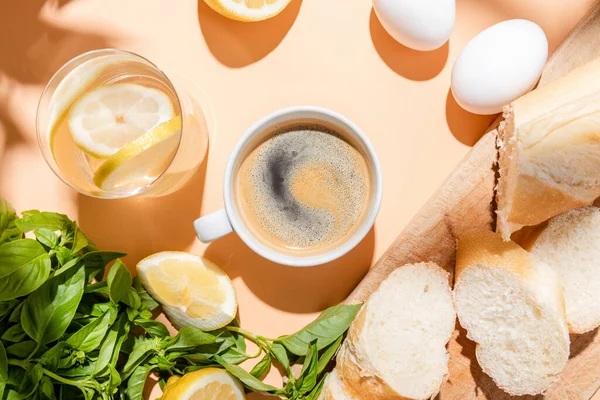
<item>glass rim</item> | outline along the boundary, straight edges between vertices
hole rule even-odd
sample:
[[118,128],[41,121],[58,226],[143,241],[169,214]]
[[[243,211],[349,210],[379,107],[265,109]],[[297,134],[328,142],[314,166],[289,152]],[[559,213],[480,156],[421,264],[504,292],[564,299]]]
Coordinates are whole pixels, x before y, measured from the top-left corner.
[[[55,175],[64,183],[73,189],[78,193],[89,197],[108,200],[113,199],[122,199],[135,197],[145,192],[154,186],[170,168],[179,152],[182,140],[184,127],[183,106],[177,88],[163,70],[147,58],[132,51],[108,47],[106,48],[91,50],[80,54],[70,59],[60,66],[56,72],[50,77],[41,94],[36,109],[36,123],[35,123],[37,143],[45,162]],[[111,197],[100,196],[92,193],[83,193],[81,189],[63,177],[57,164],[55,169],[51,164],[42,145],[40,123],[40,112],[42,105],[42,101],[47,95],[51,85],[57,78],[58,75],[70,64],[87,56],[93,55],[97,53],[98,56],[105,52],[110,52],[123,53],[133,57],[138,58],[147,63],[158,72],[174,92],[175,98],[181,114],[181,127],[176,149],[171,159],[165,168],[153,181],[131,194],[120,195]]]

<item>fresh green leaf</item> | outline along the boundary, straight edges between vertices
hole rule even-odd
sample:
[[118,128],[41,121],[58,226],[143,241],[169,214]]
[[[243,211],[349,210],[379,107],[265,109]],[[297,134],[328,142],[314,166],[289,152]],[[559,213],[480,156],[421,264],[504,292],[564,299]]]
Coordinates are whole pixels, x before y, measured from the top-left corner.
[[314,321],[296,333],[292,335],[280,337],[276,342],[282,344],[293,354],[300,356],[306,355],[309,345],[312,341],[317,340],[317,349],[321,350],[335,341],[346,332],[361,306],[361,304],[355,305],[340,305],[332,307],[326,310]]
[[103,279],[105,267],[110,263],[115,260],[126,255],[125,253],[117,252],[111,252],[99,251],[95,250],[97,251],[92,251],[85,254],[81,257],[82,262],[85,264],[87,280],[89,282],[94,278],[99,280]]
[[150,338],[136,337],[133,348],[122,371],[122,378],[126,379],[138,366],[142,364],[156,352],[161,348],[161,338]]
[[319,358],[318,362],[317,375],[320,375],[325,369],[332,359],[336,354],[343,340],[343,336],[340,336],[337,340],[325,349]]
[[38,392],[38,400],[55,400],[56,398],[54,386],[50,378],[46,376],[43,376],[40,381]]
[[30,340],[26,340],[9,346],[5,349],[7,354],[18,358],[25,359],[34,351],[37,346],[35,341]]
[[81,266],[82,262],[81,257],[74,257],[67,262],[63,264],[61,263],[62,266],[54,272],[54,276],[58,276],[74,267],[79,266]]
[[71,251],[72,254],[76,254],[87,246],[88,246],[88,239],[78,227],[76,223],[73,223],[74,234],[73,235],[73,242],[72,246]]
[[21,301],[16,299],[11,299],[13,300],[1,301],[0,302],[0,320],[11,313],[12,313],[15,308],[20,304],[21,304]]
[[107,282],[105,281],[95,283],[86,285],[84,293],[96,293],[108,295],[108,289]]
[[319,398],[320,394],[321,393],[325,382],[329,373],[326,373],[315,387],[306,397],[305,395],[305,400],[316,400]]
[[41,228],[34,231],[36,237],[39,242],[44,245],[51,249],[55,248],[58,245],[59,237],[55,232],[49,229],[45,228]]
[[159,303],[154,300],[147,292],[143,286],[138,276],[133,279],[133,285],[139,296],[142,302],[146,307],[147,309],[151,311],[159,307]]
[[130,307],[136,310],[140,308],[141,304],[141,300],[134,288],[130,286],[126,290],[124,295],[121,300],[124,303]]
[[257,378],[257,379],[261,380],[267,375],[270,370],[271,366],[271,358],[269,354],[265,354],[263,358],[254,366],[250,372],[250,374]]
[[305,357],[303,367],[300,376],[297,381],[297,386],[298,390],[301,394],[305,394],[311,391],[316,385],[318,376],[317,372],[318,364],[318,358],[317,339],[311,342],[308,352]]
[[53,347],[48,350],[41,356],[39,361],[42,366],[46,369],[50,371],[54,371],[59,368],[60,361],[67,353],[70,349],[70,346],[64,341],[59,341]]
[[214,343],[216,339],[215,336],[209,333],[201,331],[200,329],[192,327],[185,327],[180,330],[173,343],[168,346],[167,351],[174,351],[191,350],[198,346],[202,345],[206,345]]
[[270,354],[277,360],[287,373],[288,377],[291,377],[290,361],[288,356],[287,351],[284,346],[279,343],[272,343],[270,350]]
[[20,342],[22,341],[26,338],[26,334],[23,329],[20,323],[19,323],[12,326],[3,333],[1,337],[2,340],[10,342]]
[[122,345],[129,333],[129,323],[125,315],[121,314],[106,335],[101,345],[93,374],[95,376],[101,374],[105,369],[109,365],[115,366],[117,362]]
[[69,337],[66,341],[72,348],[86,353],[94,350],[100,345],[108,330],[115,320],[117,313],[117,309],[111,306],[103,315],[86,325]]
[[[70,251],[67,247],[62,246],[58,246],[55,250],[55,254],[58,261],[60,265],[64,267],[66,265],[72,265],[72,263],[70,263],[74,258]],[[61,274],[65,271],[61,269]]]
[[147,378],[150,373],[155,367],[150,365],[139,365],[135,370],[129,378],[127,382],[127,386],[125,392],[125,394],[128,400],[142,400],[143,391]]
[[115,304],[119,303],[131,286],[132,284],[132,279],[131,275],[124,264],[118,259],[111,268],[108,274],[107,280],[110,298]]
[[19,239],[14,241],[5,243],[0,246],[0,301],[10,300],[31,293],[39,287],[47,280],[51,270],[51,262],[50,257],[46,252],[42,245],[36,241],[31,239]]
[[85,273],[84,268],[72,269],[65,273],[50,279],[34,292],[27,297],[21,315],[21,323],[26,333],[40,345],[59,339],[65,332],[73,318],[83,294],[85,279]]
[[0,197],[0,245],[3,243],[12,241],[20,238],[22,234],[20,230],[17,228],[16,223],[17,217],[15,211],[11,205],[6,201]]
[[216,361],[231,374],[240,380],[245,386],[254,391],[276,394],[280,390],[270,385],[264,383],[249,373],[241,367],[236,365],[232,365],[228,363],[219,356],[215,356],[215,361]]
[[66,232],[71,229],[71,220],[66,216],[67,215],[49,212],[40,212],[36,210],[23,211],[23,216],[15,222],[17,226],[24,233],[40,229],[47,229],[53,231],[59,231]]
[[169,332],[166,326],[161,322],[150,319],[141,318],[137,318],[133,320],[133,324],[145,330],[149,335],[158,337],[162,337],[169,336]]
[[9,322],[15,323],[20,322],[22,309],[24,305],[25,301],[21,301],[13,311],[9,317]]
[[246,353],[240,350],[235,347],[229,347],[225,352],[218,354],[227,362],[236,365],[241,363],[245,361],[250,358]]
[[[0,344],[0,399],[4,398],[5,387],[8,380],[8,360],[7,356],[6,351],[1,341]],[[2,200],[0,197],[0,207],[2,207]],[[0,208],[0,212],[2,211]]]
[[24,379],[19,390],[20,393],[26,393],[23,398],[26,399],[30,398],[36,391],[44,374],[42,366],[38,364],[34,364],[33,366],[28,368],[25,374]]

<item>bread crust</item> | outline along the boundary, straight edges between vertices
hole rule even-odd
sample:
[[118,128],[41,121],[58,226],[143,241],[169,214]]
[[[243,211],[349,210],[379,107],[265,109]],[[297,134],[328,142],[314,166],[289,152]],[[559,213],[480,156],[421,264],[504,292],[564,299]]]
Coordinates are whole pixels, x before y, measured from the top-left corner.
[[[360,400],[412,400],[396,392],[379,374],[365,350],[362,341],[363,332],[366,328],[367,316],[370,311],[367,303],[362,308],[348,331],[348,335],[337,357],[337,364],[336,369],[339,377],[342,382],[345,394]],[[438,273],[449,279],[449,274],[434,263],[421,263],[417,265],[436,269]],[[436,391],[429,396],[435,397],[443,384],[448,378],[448,374],[445,374],[440,381]],[[448,292],[450,288],[448,284]]]
[[500,178],[497,189],[498,219],[497,229],[505,240],[509,240],[512,233],[525,226],[534,226],[565,211],[591,204],[600,194],[600,166],[597,158],[600,153],[600,130],[593,120],[596,113],[600,111],[600,58],[593,61],[554,81],[523,96],[504,109],[503,120],[499,127]]

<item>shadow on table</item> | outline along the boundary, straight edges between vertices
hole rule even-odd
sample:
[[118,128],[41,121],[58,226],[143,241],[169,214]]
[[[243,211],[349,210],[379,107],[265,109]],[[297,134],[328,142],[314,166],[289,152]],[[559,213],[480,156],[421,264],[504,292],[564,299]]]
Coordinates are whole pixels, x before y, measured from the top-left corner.
[[129,254],[123,259],[130,271],[134,272],[137,262],[148,255],[161,251],[184,251],[190,247],[196,237],[192,222],[200,216],[200,209],[203,195],[208,156],[206,157],[197,171],[187,184],[175,193],[161,197],[150,198],[98,199],[78,194],[78,220],[82,230],[90,237],[95,239],[96,244],[101,250],[121,251]]
[[204,255],[222,267],[231,278],[240,277],[252,292],[263,301],[276,308],[287,312],[300,313],[317,312],[343,301],[369,270],[373,257],[375,238],[375,228],[372,228],[360,244],[342,258],[320,266],[306,268],[285,266],[266,260],[254,252],[234,233],[218,240],[209,245]]
[[424,81],[432,79],[438,75],[443,69],[447,61],[449,50],[449,42],[447,42],[441,47],[435,50],[429,51],[419,51],[411,49],[401,44],[390,36],[381,24],[373,8],[370,15],[370,32],[372,41],[375,48],[381,59],[396,73],[408,79],[416,81]]
[[456,101],[450,89],[449,88],[446,101],[446,118],[448,126],[453,136],[460,142],[468,146],[473,146],[483,136],[487,129],[494,121],[498,116],[497,114],[491,115],[479,115],[471,113],[462,108]]
[[303,0],[293,0],[277,17],[263,21],[255,22],[245,22],[235,21],[222,16],[210,8],[203,0],[198,0],[198,17],[200,28],[209,49],[215,58],[224,65],[231,68],[241,68],[256,62],[265,57],[276,48],[286,35],[295,21]]
[[4,151],[0,153],[0,171],[5,172],[6,168],[1,167],[3,156],[18,146],[36,147],[35,132],[25,132],[15,123],[16,117],[11,113],[20,112],[20,108],[10,107],[11,100],[23,85],[38,85],[41,89],[60,66],[73,57],[85,51],[109,46],[109,38],[103,35],[78,32],[50,24],[44,16],[59,12],[70,1],[64,0],[29,0],[25,1],[0,1],[0,37],[4,38],[0,42],[0,69],[0,141],[4,140]]

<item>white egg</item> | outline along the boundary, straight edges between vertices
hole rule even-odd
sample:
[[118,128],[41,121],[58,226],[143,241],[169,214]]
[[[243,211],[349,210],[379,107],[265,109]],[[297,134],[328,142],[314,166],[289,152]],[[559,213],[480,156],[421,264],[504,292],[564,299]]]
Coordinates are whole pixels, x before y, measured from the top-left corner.
[[459,54],[453,67],[451,88],[457,103],[466,110],[478,114],[494,114],[500,112],[503,107],[532,89],[538,80],[546,62],[548,53],[548,42],[543,30],[537,24],[526,20],[516,19],[502,22],[492,26],[481,32],[470,41]]
[[455,0],[373,0],[373,7],[377,16],[385,30],[397,41],[410,48],[417,50],[433,50],[442,46],[449,38],[454,26],[456,10]]

